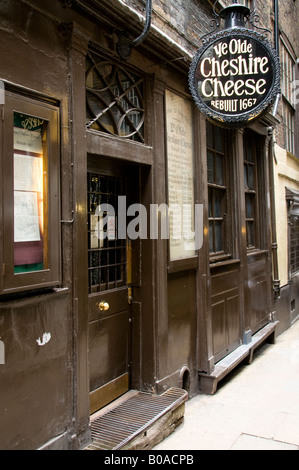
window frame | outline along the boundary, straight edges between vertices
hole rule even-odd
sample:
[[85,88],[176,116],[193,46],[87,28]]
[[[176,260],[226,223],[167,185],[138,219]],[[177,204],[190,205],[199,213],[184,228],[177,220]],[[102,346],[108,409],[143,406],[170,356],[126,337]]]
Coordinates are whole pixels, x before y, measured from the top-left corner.
[[[246,232],[246,244],[247,254],[265,250],[266,249],[265,232],[265,226],[261,222],[266,215],[265,213],[266,195],[263,186],[263,182],[266,169],[265,168],[263,157],[263,143],[260,136],[253,131],[246,129],[243,138],[243,166],[245,170],[246,156],[245,144],[247,139],[251,147],[253,155],[254,171],[253,173],[254,177],[254,187],[251,189],[245,186],[245,172],[244,175],[244,193]],[[254,211],[253,217],[247,217],[246,196],[251,194],[254,199],[253,209]],[[247,223],[252,221],[254,225],[253,231],[254,233],[254,244],[249,246],[248,245],[248,234]]]
[[293,155],[295,155],[295,112],[291,105],[283,98],[283,122],[284,130],[285,146],[286,150],[292,154]]
[[[220,155],[223,160],[223,176],[224,180],[223,184],[218,184],[214,182],[209,182],[209,176],[207,180],[208,192],[208,215],[209,237],[209,251],[210,263],[212,263],[232,258],[232,248],[230,242],[229,220],[231,211],[230,188],[228,183],[230,179],[230,175],[227,140],[228,140],[226,131],[216,125],[206,121],[206,132],[208,137],[208,125],[213,131],[213,144],[214,148],[210,147],[207,137],[207,159],[208,157],[208,152],[213,153],[214,161],[217,155]],[[223,249],[219,251],[210,251],[210,224],[213,223],[213,249],[216,245],[215,236],[215,223],[222,221],[222,245]],[[221,217],[210,216],[210,201],[209,194],[212,193],[212,198],[214,202],[216,192],[220,192],[224,193],[221,199]],[[216,149],[215,142],[215,128],[218,128],[223,134],[223,153]]]
[[289,216],[289,232],[288,237],[289,241],[288,245],[289,257],[289,280],[295,277],[299,272],[299,251],[298,247],[299,239],[299,216]]
[[286,150],[295,156],[295,126],[296,112],[292,84],[295,80],[296,76],[296,60],[292,52],[281,36],[281,69],[282,82],[281,86],[282,94],[283,122],[285,145]]
[[[288,277],[291,281],[299,272],[299,250],[298,246],[299,240],[299,214],[299,195],[299,191],[286,187],[286,199],[287,203],[288,223]],[[291,263],[295,260],[295,265]],[[293,242],[296,241],[295,245]]]
[[[38,289],[56,287],[61,284],[61,257],[60,202],[60,174],[59,170],[60,154],[59,107],[31,96],[6,91],[1,130],[2,134],[2,150],[0,155],[2,162],[2,182],[3,192],[1,201],[1,211],[0,230],[2,249],[0,279],[0,295],[21,292],[26,292]],[[46,268],[34,271],[15,273],[14,266],[14,113],[19,113],[39,118],[47,122],[47,186],[47,196],[48,202],[46,210],[47,224],[47,242],[48,264]]]
[[[248,157],[246,144],[248,140],[250,146],[250,134],[245,132],[244,137],[244,156],[243,160],[244,166],[244,180],[245,202],[245,210],[246,232],[246,246],[247,250],[253,250],[259,248],[257,243],[258,239],[258,232],[257,228],[258,222],[258,193],[257,162],[256,147],[251,145],[252,153],[252,162]],[[248,215],[247,210],[247,199],[249,198],[253,201],[252,206],[252,212],[251,216]],[[253,244],[249,244],[249,233],[248,227],[250,223],[253,228],[252,230]],[[246,185],[246,180],[248,183],[249,177],[249,168],[253,169],[252,170],[252,188],[250,185]]]

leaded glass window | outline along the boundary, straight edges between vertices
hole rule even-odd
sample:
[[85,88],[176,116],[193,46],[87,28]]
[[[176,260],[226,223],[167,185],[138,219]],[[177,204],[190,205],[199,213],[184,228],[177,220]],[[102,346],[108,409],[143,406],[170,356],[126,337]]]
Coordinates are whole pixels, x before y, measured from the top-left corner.
[[144,101],[143,97],[144,87],[144,79],[120,65],[104,59],[94,54],[89,53],[87,57],[86,84],[87,128],[100,131],[123,138],[132,140],[144,143]]

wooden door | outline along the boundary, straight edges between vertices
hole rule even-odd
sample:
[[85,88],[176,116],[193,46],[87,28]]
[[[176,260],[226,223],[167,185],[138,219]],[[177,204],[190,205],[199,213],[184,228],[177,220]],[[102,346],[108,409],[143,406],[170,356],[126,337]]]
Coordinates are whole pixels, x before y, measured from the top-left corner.
[[124,222],[126,209],[132,199],[132,191],[134,184],[138,187],[138,181],[132,182],[132,172],[128,172],[125,167],[110,168],[90,162],[88,174],[88,262],[89,292],[89,360],[90,382],[90,410],[92,414],[130,389],[131,349],[131,290],[130,286],[131,266],[131,250],[129,242],[126,237],[126,224],[119,225],[120,218]]

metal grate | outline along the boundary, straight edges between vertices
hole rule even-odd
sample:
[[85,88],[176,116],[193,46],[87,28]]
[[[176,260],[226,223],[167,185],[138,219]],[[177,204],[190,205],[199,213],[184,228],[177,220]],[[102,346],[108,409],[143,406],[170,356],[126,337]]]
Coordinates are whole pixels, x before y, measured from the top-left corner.
[[186,401],[188,397],[188,393],[184,390],[176,388],[171,388],[162,395],[154,395],[142,392],[138,393],[98,418],[91,422],[91,427],[92,443],[88,446],[87,450],[118,450],[122,448],[137,436],[143,432],[156,421],[168,412]]

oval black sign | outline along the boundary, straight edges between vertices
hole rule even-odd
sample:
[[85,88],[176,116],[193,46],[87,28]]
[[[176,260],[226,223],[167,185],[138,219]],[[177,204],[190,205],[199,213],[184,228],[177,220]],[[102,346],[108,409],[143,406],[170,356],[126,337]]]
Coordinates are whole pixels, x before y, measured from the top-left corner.
[[234,28],[229,30],[225,30],[210,37],[198,51],[192,62],[189,75],[190,88],[192,95],[200,110],[211,119],[230,126],[244,126],[260,117],[269,107],[279,92],[280,82],[280,76],[279,61],[276,53],[268,41],[260,34],[254,31],[243,28],[238,29]]

